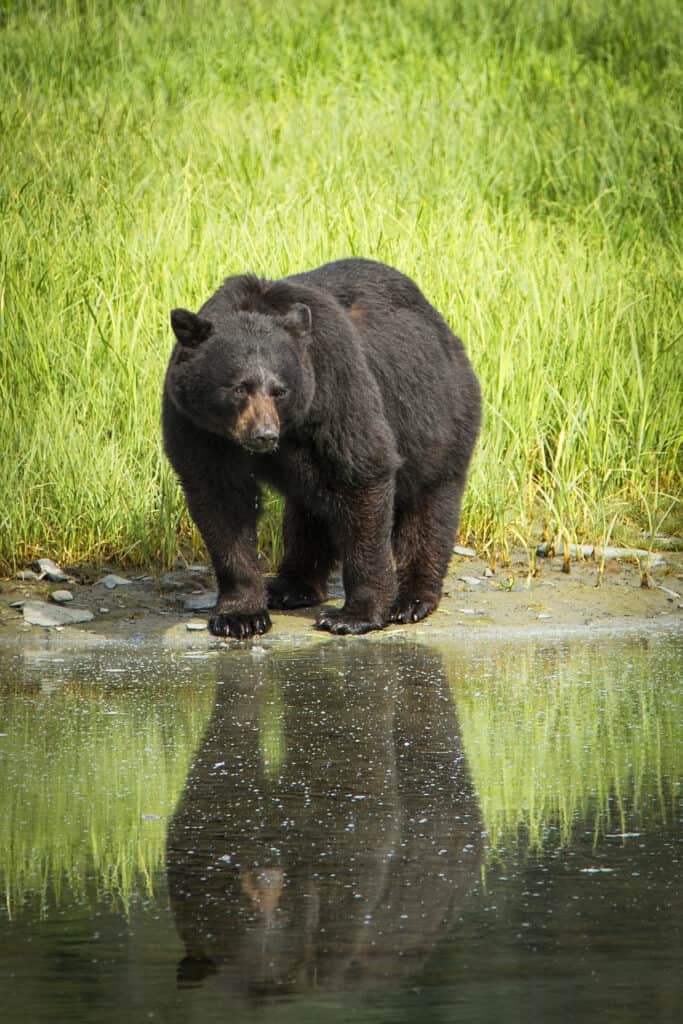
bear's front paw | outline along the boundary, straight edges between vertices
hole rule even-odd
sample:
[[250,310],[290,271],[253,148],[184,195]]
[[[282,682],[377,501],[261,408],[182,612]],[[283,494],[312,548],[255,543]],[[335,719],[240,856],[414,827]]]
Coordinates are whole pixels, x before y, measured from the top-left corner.
[[271,621],[267,610],[263,609],[257,612],[245,614],[231,613],[219,613],[209,618],[209,630],[213,635],[223,637],[231,637],[237,639],[244,639],[263,634],[271,628]]
[[407,623],[420,621],[428,616],[438,606],[438,599],[432,598],[421,598],[414,596],[400,596],[393,605],[390,614],[390,621],[403,624]]
[[372,620],[349,612],[344,609],[333,609],[326,609],[319,614],[316,621],[316,628],[340,635],[360,635],[375,630],[382,629],[384,625],[383,621]]
[[268,597],[268,607],[278,609],[292,609],[320,604],[324,598],[314,587],[298,579],[282,577],[276,577],[266,581]]

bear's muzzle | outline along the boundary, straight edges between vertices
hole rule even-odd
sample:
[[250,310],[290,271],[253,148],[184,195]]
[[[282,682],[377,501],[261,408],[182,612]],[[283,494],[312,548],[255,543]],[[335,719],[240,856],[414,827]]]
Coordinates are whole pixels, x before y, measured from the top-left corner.
[[274,451],[278,445],[280,430],[280,422],[275,402],[272,396],[260,390],[249,395],[236,421],[234,432],[236,438],[243,447],[254,453],[266,453]]

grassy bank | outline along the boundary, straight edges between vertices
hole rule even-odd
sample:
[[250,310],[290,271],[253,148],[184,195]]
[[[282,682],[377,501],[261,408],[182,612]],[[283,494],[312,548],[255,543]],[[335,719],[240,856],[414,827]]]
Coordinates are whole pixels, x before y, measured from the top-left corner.
[[[511,541],[532,543],[543,527],[586,541],[631,539],[642,530],[680,528],[683,349],[681,251],[681,9],[676,0],[581,0],[563,5],[547,0],[463,0],[452,2],[326,0],[140,3],[47,2],[6,4],[0,36],[0,201],[2,228],[0,295],[0,564],[9,565],[41,553],[69,562],[90,557],[166,563],[197,543],[159,443],[159,392],[170,347],[169,307],[198,305],[226,275],[248,269],[273,277],[353,253],[392,263],[414,277],[464,340],[483,383],[486,420],[466,500],[462,533],[493,549]],[[263,526],[267,553],[278,541],[272,513]]]

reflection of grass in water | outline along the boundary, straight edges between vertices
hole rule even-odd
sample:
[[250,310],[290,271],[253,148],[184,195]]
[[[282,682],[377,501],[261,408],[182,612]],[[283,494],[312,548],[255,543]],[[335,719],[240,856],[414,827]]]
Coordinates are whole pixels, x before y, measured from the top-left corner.
[[672,648],[621,643],[579,649],[521,646],[492,661],[486,671],[446,652],[444,659],[460,714],[466,750],[493,850],[521,835],[532,849],[540,845],[548,828],[559,829],[560,842],[567,842],[576,819],[593,820],[596,837],[609,830],[624,831],[627,811],[633,811],[645,820],[670,821],[683,776],[683,691],[680,684],[683,660]]
[[264,772],[269,777],[274,777],[278,775],[286,757],[286,739],[284,731],[284,709],[281,688],[274,682],[269,688],[266,696],[261,700],[259,712],[259,743],[261,760]]
[[154,871],[163,863],[167,821],[183,787],[189,762],[197,746],[212,705],[213,687],[195,685],[161,694],[156,688],[107,690],[65,686],[47,696],[16,691],[2,699],[0,762],[0,886],[10,915],[30,896],[44,912],[50,903],[59,902],[65,889],[74,900],[103,899],[126,907],[131,893],[137,888],[150,895]]
[[[532,848],[539,846],[549,828],[558,828],[560,841],[567,842],[577,818],[593,820],[596,833],[623,828],[626,813],[633,809],[644,821],[670,819],[683,775],[683,660],[670,645],[621,643],[586,648],[522,645],[506,648],[485,662],[461,656],[453,645],[443,649],[443,660],[457,704],[468,760],[494,850],[522,835]],[[163,863],[167,822],[183,787],[188,767],[212,707],[214,684],[195,675],[188,687],[130,687],[62,686],[49,695],[27,690],[0,691],[0,809],[0,884],[10,914],[30,898],[42,912],[63,897],[78,901],[101,899],[127,907],[131,892],[151,893],[153,873]],[[260,710],[260,747],[265,773],[278,773],[285,754],[282,693],[276,688],[268,688]]]

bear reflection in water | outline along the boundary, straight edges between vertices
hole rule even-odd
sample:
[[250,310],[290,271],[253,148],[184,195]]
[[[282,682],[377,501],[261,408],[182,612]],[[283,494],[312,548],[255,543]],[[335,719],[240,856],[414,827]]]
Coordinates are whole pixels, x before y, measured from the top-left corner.
[[212,718],[191,769],[168,834],[167,867],[172,909],[187,954],[178,966],[179,985],[200,985],[208,975],[219,974],[228,988],[253,993],[289,993],[376,985],[416,973],[478,877],[483,847],[482,820],[463,752],[456,712],[439,657],[417,645],[364,645],[362,652],[342,642],[300,659],[275,654],[257,663],[252,674],[219,686]]

